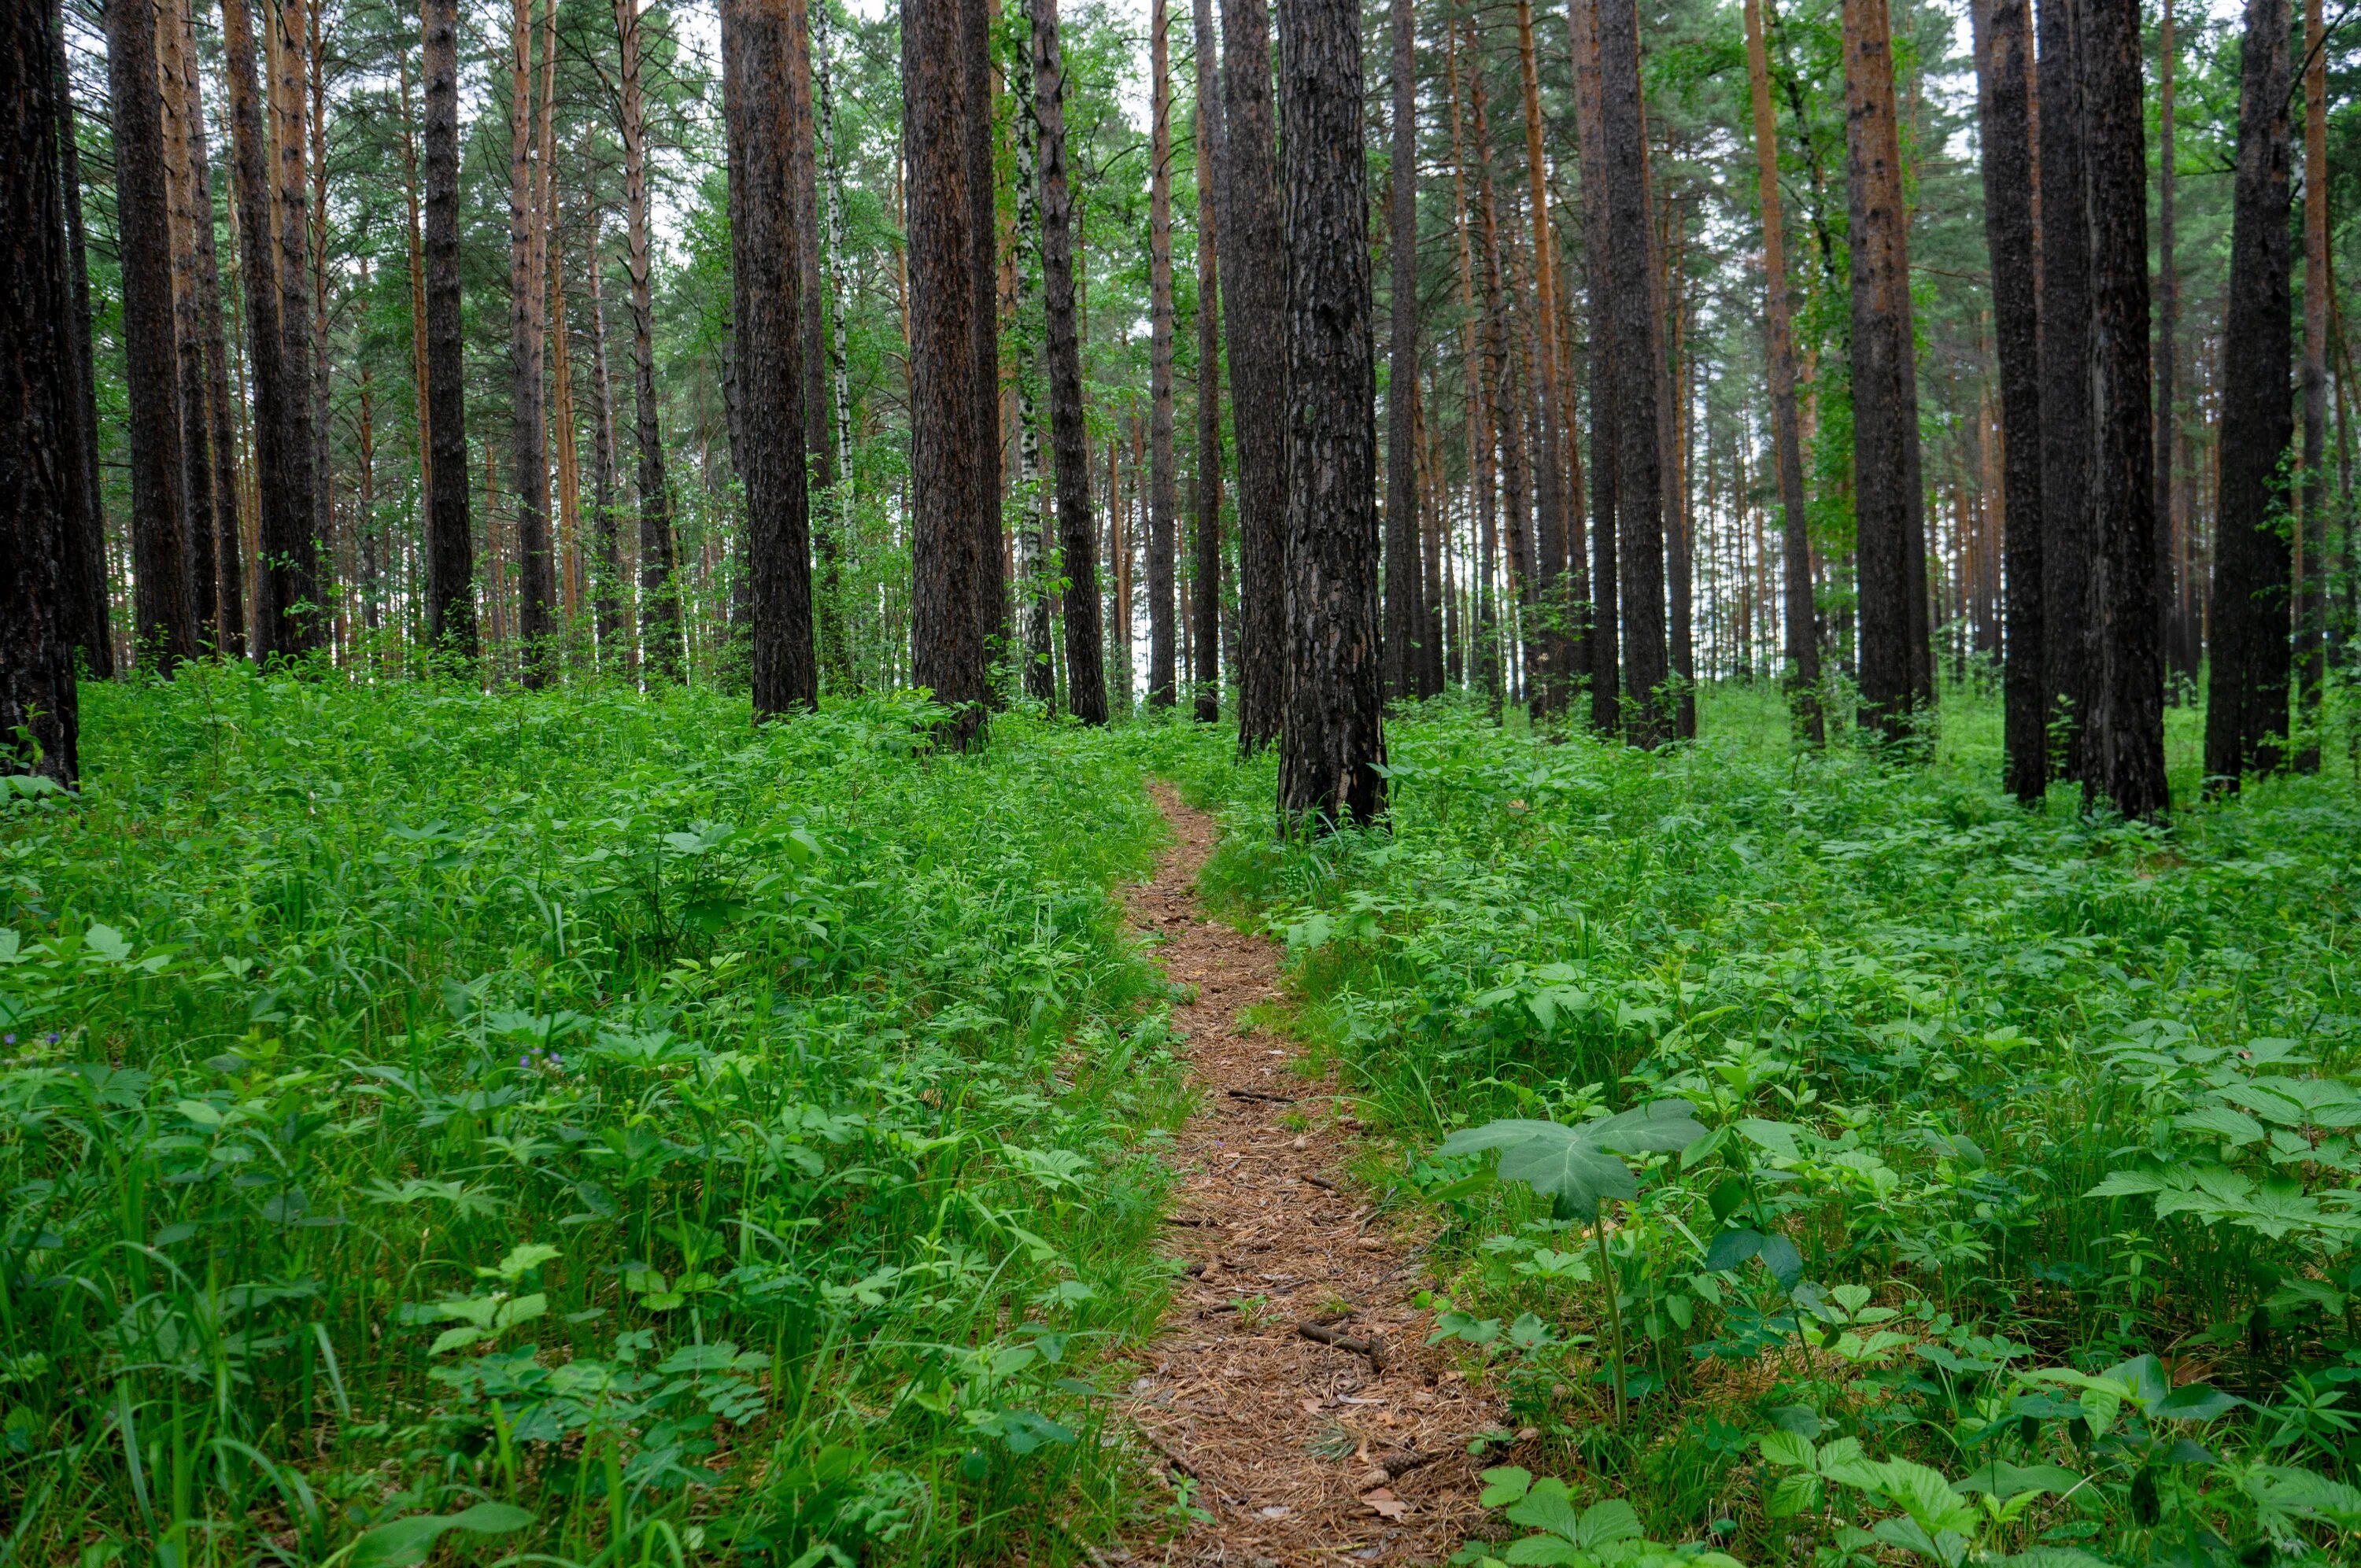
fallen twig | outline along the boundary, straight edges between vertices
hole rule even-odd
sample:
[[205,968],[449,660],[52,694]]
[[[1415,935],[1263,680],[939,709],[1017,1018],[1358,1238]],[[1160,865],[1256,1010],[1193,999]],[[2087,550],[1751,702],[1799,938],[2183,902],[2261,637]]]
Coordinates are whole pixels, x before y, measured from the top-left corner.
[[1382,1373],[1385,1364],[1385,1354],[1382,1338],[1364,1339],[1345,1333],[1338,1330],[1310,1322],[1298,1322],[1297,1331],[1301,1337],[1362,1355],[1369,1360],[1374,1369]]
[[1299,1102],[1296,1097],[1264,1091],[1230,1088],[1224,1091],[1232,1097],[1246,1100],[1287,1104],[1293,1104]]
[[1332,1192],[1338,1192],[1340,1189],[1335,1181],[1315,1175],[1307,1175],[1302,1178],[1306,1182],[1317,1188]]

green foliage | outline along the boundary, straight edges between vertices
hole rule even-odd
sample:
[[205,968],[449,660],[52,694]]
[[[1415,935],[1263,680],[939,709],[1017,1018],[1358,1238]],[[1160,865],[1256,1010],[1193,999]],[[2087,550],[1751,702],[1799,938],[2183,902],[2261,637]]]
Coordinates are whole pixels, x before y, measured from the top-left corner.
[[[1423,1192],[1447,1228],[1432,1258],[1435,1335],[1541,1436],[1538,1456],[1586,1503],[1622,1497],[1653,1540],[1706,1539],[1752,1563],[2114,1563],[2347,1561],[2360,1541],[2345,1506],[2361,1473],[2361,1213],[2353,1196],[2361,1113],[2353,899],[2361,810],[2349,778],[2279,779],[2154,829],[2077,815],[2064,795],[2030,815],[2001,796],[1991,714],[1970,693],[1947,694],[1943,738],[1927,764],[1899,769],[1850,748],[1795,755],[1771,695],[1709,687],[1697,745],[1657,756],[1494,726],[1443,702],[1390,726],[1391,830],[1283,841],[1267,822],[1267,763],[1206,760],[1191,777],[1202,799],[1235,803],[1207,886],[1288,940],[1304,1033],[1353,1085],[1362,1119],[1388,1135],[1397,1186]],[[1574,1152],[1616,1119],[1681,1102],[1697,1123],[1645,1162],[1587,1165]],[[1632,1420],[1612,1422],[1613,1373],[1629,1364]],[[1505,1181],[1469,1180],[1477,1153],[1498,1146]],[[2177,717],[2172,756],[2186,777],[2189,731]],[[1595,1247],[1576,1234],[1609,1196]]]
[[710,693],[527,695],[283,680],[208,665],[177,681],[86,690],[83,795],[23,795],[0,817],[0,1530],[19,1562],[166,1541],[182,1561],[415,1563],[432,1552],[543,1552],[568,1561],[845,1561],[889,1546],[897,1562],[1067,1561],[1132,1506],[1119,1451],[1103,1449],[1107,1352],[1159,1320],[1171,1270],[1155,1253],[1166,1173],[1154,1150],[1182,1106],[1154,979],[1124,938],[1107,888],[1144,871],[1161,828],[1118,739],[1005,716],[980,756],[933,758],[912,743],[925,704],[884,696],[763,729]]

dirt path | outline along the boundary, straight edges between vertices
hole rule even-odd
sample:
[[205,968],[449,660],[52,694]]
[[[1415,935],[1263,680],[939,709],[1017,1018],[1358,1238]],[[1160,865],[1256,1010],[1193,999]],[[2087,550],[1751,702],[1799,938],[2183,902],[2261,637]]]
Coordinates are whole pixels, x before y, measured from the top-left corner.
[[1194,991],[1173,1018],[1205,1102],[1178,1137],[1174,1157],[1184,1178],[1173,1217],[1173,1246],[1192,1261],[1163,1337],[1140,1354],[1133,1419],[1171,1473],[1196,1480],[1195,1503],[1213,1517],[1143,1557],[1166,1563],[1302,1564],[1349,1562],[1440,1563],[1482,1519],[1468,1440],[1498,1425],[1500,1412],[1424,1343],[1432,1321],[1408,1299],[1429,1282],[1417,1247],[1380,1225],[1341,1171],[1355,1130],[1333,1090],[1298,1076],[1287,1041],[1245,1024],[1241,1013],[1281,995],[1277,945],[1206,919],[1193,889],[1217,836],[1213,822],[1160,784],[1151,788],[1178,837],[1152,883],[1131,891],[1133,920],[1152,937],[1170,979]]

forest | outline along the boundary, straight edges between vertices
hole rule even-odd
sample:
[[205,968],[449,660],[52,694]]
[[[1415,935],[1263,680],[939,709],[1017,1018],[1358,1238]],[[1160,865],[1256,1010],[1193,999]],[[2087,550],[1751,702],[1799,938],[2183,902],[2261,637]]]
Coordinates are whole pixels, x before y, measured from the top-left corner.
[[2361,508],[2341,258],[2360,236],[2361,23],[2318,0],[23,0],[0,26],[0,1564],[856,1568],[873,1564],[1566,1564],[1577,1568],[2300,1568],[2361,1561]]

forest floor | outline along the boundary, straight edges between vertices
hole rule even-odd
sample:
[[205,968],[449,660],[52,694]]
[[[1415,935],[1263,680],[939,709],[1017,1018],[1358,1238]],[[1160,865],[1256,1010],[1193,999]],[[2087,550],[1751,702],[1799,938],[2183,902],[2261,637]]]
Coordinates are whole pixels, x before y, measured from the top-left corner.
[[1139,1351],[1134,1421],[1181,1486],[1191,1483],[1198,1520],[1159,1555],[1166,1563],[1441,1562],[1482,1518],[1469,1439],[1499,1429],[1500,1409],[1425,1343],[1433,1315],[1411,1301],[1434,1284],[1423,1261],[1428,1238],[1384,1225],[1342,1174],[1360,1124],[1340,1109],[1337,1084],[1307,1080],[1289,1041],[1269,1027],[1263,1009],[1281,1000],[1281,950],[1275,941],[1208,917],[1196,894],[1197,875],[1217,843],[1215,822],[1161,784],[1151,790],[1175,833],[1152,881],[1131,890],[1130,914],[1156,944],[1168,978],[1187,989],[1172,1017],[1202,1102],[1177,1136],[1173,1157],[1182,1179],[1170,1216],[1188,1273],[1164,1334]]

